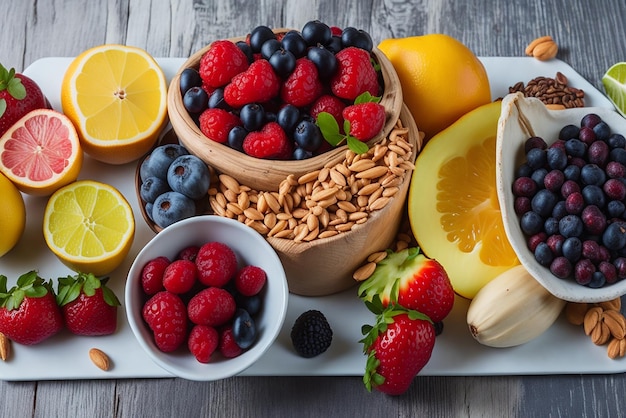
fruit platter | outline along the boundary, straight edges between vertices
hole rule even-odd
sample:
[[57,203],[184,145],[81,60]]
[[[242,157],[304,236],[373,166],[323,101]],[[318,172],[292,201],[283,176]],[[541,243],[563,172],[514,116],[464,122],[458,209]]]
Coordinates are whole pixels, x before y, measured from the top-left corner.
[[[618,373],[626,371],[624,358],[608,358],[605,347],[593,344],[580,326],[574,326],[560,313],[562,305],[543,333],[530,341],[515,346],[501,347],[480,344],[468,329],[468,310],[471,300],[477,290],[469,287],[456,294],[450,311],[442,321],[443,327],[435,338],[435,345],[430,358],[419,372],[420,376],[455,376],[602,373]],[[282,329],[273,343],[260,359],[240,374],[251,376],[363,376],[368,358],[363,352],[361,325],[373,323],[372,313],[359,297],[359,285],[355,282],[353,287],[329,294],[316,296],[289,293],[287,310]],[[154,363],[144,352],[125,317],[125,307],[123,301],[118,314],[118,329],[110,335],[77,337],[64,330],[37,345],[14,347],[10,360],[0,362],[0,378],[7,381],[77,379],[160,378],[175,376]],[[107,284],[122,300],[125,290],[125,280],[134,258],[155,237],[156,231],[148,224],[136,184],[137,160],[119,161],[112,165],[86,154],[76,181],[100,182],[113,186],[128,201],[135,226],[134,239],[119,265],[110,274]],[[571,87],[584,91],[585,107],[613,109],[612,102],[567,64],[554,58],[542,60],[531,57],[477,57],[483,65],[489,80],[489,101],[505,97],[517,83],[544,76],[564,75]],[[43,196],[25,195],[26,226],[20,241],[8,254],[0,258],[0,273],[9,278],[9,283],[27,271],[36,269],[47,277],[62,277],[71,272],[48,248],[41,231],[47,201]],[[333,331],[333,342],[321,355],[305,358],[294,351],[291,336],[292,327],[302,313],[311,310],[323,312]],[[64,76],[75,60],[71,57],[49,57],[36,61],[24,71],[25,75],[36,81],[53,109],[62,110]],[[179,78],[187,58],[155,58],[164,75],[166,83]],[[93,347],[106,354],[108,363],[105,371],[87,354]],[[154,128],[162,138],[172,127],[163,123]]]

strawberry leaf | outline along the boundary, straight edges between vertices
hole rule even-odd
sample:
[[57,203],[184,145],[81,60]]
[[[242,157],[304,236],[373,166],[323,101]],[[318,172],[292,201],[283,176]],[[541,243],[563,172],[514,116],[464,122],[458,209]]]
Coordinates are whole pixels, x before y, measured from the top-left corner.
[[119,300],[115,294],[110,288],[106,286],[102,286],[103,296],[104,299],[107,304],[111,306],[120,306],[121,304]]
[[7,277],[4,275],[0,275],[0,297],[1,299],[2,295],[7,293]]
[[0,98],[0,118],[2,117],[5,112],[7,107],[6,101],[3,97],[1,100]]
[[11,96],[18,100],[23,100],[26,96],[26,90],[20,78],[12,78],[9,82],[7,86],[7,90]]
[[359,104],[372,102],[374,103],[378,103],[381,101],[381,97],[377,96],[373,96],[367,91],[364,92],[355,98],[354,105]]

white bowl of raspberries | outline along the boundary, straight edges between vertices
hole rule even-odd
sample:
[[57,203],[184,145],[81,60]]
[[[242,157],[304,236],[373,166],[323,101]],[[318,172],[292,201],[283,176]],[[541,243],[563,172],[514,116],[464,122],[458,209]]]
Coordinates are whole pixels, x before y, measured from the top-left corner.
[[288,300],[288,287],[284,270],[276,253],[263,237],[251,228],[234,220],[211,215],[203,215],[182,220],[165,229],[153,238],[138,254],[129,271],[125,292],[126,313],[131,328],[139,343],[154,362],[173,375],[190,380],[205,381],[218,380],[239,374],[258,360],[277,338],[285,318]]
[[520,261],[534,278],[555,296],[567,301],[592,303],[610,300],[626,294],[626,121],[612,109],[596,107],[549,110],[536,98],[525,98],[520,94],[510,94],[503,99],[497,135],[496,158],[497,192],[507,236]]

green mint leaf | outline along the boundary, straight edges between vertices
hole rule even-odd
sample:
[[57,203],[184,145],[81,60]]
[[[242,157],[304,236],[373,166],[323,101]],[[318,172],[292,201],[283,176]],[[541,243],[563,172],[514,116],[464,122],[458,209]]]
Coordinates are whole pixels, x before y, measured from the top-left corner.
[[6,100],[4,99],[0,99],[0,118],[2,117],[5,112],[7,107]]
[[355,98],[354,105],[359,104],[372,102],[374,103],[378,103],[381,101],[381,97],[377,96],[372,96],[367,90]]
[[20,78],[11,78],[7,86],[7,90],[11,96],[18,100],[23,100],[26,96],[26,90]]
[[339,128],[338,124],[336,120],[330,113],[326,112],[322,112],[318,114],[316,123],[320,130],[325,140],[332,145],[336,146],[342,142],[345,137],[339,132]]
[[369,148],[367,144],[363,142],[362,142],[355,138],[348,135],[347,140],[347,144],[350,150],[351,150],[357,154],[363,154],[368,152]]

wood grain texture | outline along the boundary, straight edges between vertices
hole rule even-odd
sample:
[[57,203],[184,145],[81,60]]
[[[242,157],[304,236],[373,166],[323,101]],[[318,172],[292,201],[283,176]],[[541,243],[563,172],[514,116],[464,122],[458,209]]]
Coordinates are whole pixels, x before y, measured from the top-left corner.
[[[370,31],[375,43],[385,38],[410,36],[438,32],[454,36],[481,56],[522,56],[527,43],[537,36],[551,34],[560,47],[557,57],[569,64],[602,92],[601,78],[608,66],[626,58],[626,25],[622,0],[603,0],[592,5],[582,0],[568,0],[512,2],[508,0],[347,0],[343,1],[293,0],[226,1],[221,0],[113,0],[94,2],[79,0],[3,1],[6,17],[0,27],[0,62],[21,71],[39,58],[53,56],[74,56],[88,48],[103,43],[121,43],[140,46],[156,57],[187,57],[214,39],[238,36],[258,25],[301,28],[306,21],[316,18],[337,26],[354,26]],[[395,398],[365,391],[359,377],[237,377],[218,382],[203,383],[172,379],[148,379],[85,381],[0,382],[0,416],[33,417],[153,417],[157,416],[218,417],[421,416],[457,416],[480,417],[507,416],[587,416],[610,417],[624,416],[626,378],[619,374],[606,376],[560,376],[418,377],[407,394]]]

